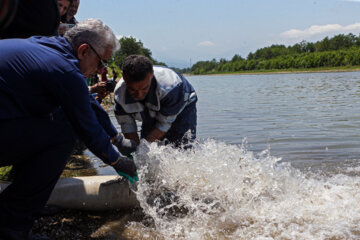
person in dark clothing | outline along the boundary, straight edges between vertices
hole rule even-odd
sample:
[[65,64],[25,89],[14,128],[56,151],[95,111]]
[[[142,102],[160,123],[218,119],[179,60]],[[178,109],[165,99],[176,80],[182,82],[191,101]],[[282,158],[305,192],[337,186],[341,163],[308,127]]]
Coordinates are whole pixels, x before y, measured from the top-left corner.
[[12,0],[14,1],[6,0],[0,0],[0,33],[2,33],[13,20],[15,16],[17,10],[18,4],[18,0]]
[[[65,33],[65,37],[33,37],[26,39],[14,39],[0,40],[0,156],[0,166],[13,165],[16,169],[13,183],[0,194],[0,239],[7,239],[12,240],[35,239],[29,234],[33,223],[46,203],[58,179],[73,148],[76,134],[95,155],[114,168],[120,175],[132,178],[136,176],[136,167],[133,161],[123,157],[114,149],[113,144],[122,150],[123,155],[128,154],[129,150],[123,137],[118,134],[111,138],[108,133],[115,130],[105,129],[100,125],[101,119],[109,121],[108,116],[104,118],[94,112],[85,77],[89,77],[103,68],[105,62],[118,47],[118,42],[112,31],[98,19],[88,19]],[[59,120],[55,114],[60,107],[68,121]]]
[[[60,15],[60,19],[66,18],[66,16],[70,8],[73,3],[73,0],[58,0],[58,7]],[[74,26],[74,24],[70,24],[60,21],[60,24],[58,30],[58,34],[61,36],[63,36],[67,30]]]
[[117,82],[116,81],[118,75],[114,67],[112,65],[111,67],[112,72],[113,76],[113,79],[112,77],[113,81]]
[[[5,0],[8,4],[1,5],[2,0],[0,0],[0,39],[13,38],[26,38],[37,35],[46,36],[51,36],[56,33],[60,22],[60,17],[57,2],[57,0]],[[2,16],[3,12],[5,16]]]

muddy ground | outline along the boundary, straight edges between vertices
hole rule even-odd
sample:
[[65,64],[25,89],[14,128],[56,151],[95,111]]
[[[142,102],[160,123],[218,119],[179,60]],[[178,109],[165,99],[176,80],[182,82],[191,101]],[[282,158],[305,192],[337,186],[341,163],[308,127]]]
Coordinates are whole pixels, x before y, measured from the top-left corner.
[[144,220],[144,216],[142,213],[141,209],[129,209],[128,211],[116,210],[101,212],[93,212],[64,209],[57,213],[49,216],[42,216],[36,221],[33,227],[33,233],[49,237],[54,240],[83,240],[87,239],[110,240],[121,239],[125,240],[132,239],[143,239],[143,236],[135,230],[127,227],[127,224],[131,221],[140,222]]

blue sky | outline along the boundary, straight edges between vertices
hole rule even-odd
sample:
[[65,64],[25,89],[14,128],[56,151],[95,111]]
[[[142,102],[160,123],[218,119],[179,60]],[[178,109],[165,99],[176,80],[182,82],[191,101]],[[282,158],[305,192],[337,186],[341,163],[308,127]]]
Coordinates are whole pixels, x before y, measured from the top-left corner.
[[221,0],[126,0],[81,0],[77,17],[79,21],[89,18],[99,18],[112,28],[116,36],[132,36],[142,41],[145,47],[151,50],[155,59],[163,62],[172,67],[188,67],[198,61],[224,58],[231,59],[236,53],[244,57],[260,48],[276,44],[292,45],[303,40],[310,41],[320,40],[326,36],[333,36],[341,33],[346,34],[351,32],[358,36],[360,32],[360,0]]

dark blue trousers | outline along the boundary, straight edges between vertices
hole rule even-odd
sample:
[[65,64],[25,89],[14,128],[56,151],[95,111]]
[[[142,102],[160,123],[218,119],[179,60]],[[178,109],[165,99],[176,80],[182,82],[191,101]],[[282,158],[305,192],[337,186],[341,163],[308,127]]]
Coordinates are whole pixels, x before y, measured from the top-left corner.
[[7,230],[20,231],[29,231],[40,212],[45,205],[58,179],[62,172],[74,146],[75,139],[73,131],[68,121],[53,120],[49,118],[30,118],[26,119],[6,120],[0,120],[0,166],[14,165],[15,175],[13,182],[0,195],[0,233]]

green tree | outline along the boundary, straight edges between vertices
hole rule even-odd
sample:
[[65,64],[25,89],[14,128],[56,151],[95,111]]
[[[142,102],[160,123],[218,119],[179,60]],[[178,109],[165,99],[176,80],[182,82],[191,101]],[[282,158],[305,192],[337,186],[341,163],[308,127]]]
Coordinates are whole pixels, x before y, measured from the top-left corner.
[[191,69],[187,69],[187,72],[194,74],[207,74],[216,72],[228,72],[252,70],[277,69],[302,68],[330,67],[345,66],[351,66],[360,65],[360,37],[350,33],[346,35],[342,34],[337,35],[331,38],[326,37],[322,40],[315,43],[307,42],[304,40],[291,46],[278,45],[274,45],[256,50],[254,53],[249,53],[246,60],[237,54],[229,61],[223,58],[222,57],[218,63],[214,58],[212,61],[201,61],[194,64]]
[[235,54],[231,60],[233,62],[239,61],[240,60],[244,60],[240,55],[236,54]]
[[151,60],[153,64],[158,65],[162,65],[166,66],[166,64],[161,62],[156,61],[152,56],[152,51],[151,53],[150,49],[144,47],[142,42],[137,40],[133,37],[124,37],[119,40],[120,46],[120,50],[116,52],[114,56],[113,57],[113,61],[115,65],[121,69],[124,61],[126,57],[133,54],[142,55],[147,57]]

